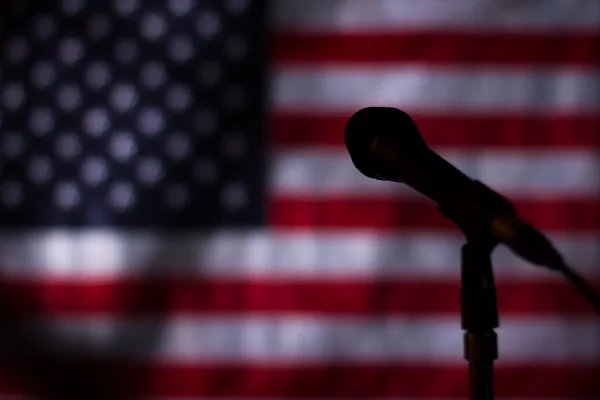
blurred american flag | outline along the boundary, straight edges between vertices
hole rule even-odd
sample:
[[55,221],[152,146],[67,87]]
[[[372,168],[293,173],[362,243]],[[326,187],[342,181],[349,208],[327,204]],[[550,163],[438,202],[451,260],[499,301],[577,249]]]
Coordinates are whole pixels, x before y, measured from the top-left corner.
[[[570,262],[597,287],[600,280],[600,162],[600,2],[591,0],[215,0],[20,1],[0,6],[2,61],[0,68],[0,224],[0,297],[2,360],[1,393],[7,396],[41,395],[45,398],[127,399],[136,398],[334,398],[454,399],[467,397],[467,365],[463,357],[459,307],[461,233],[441,217],[433,204],[405,187],[367,179],[354,169],[341,137],[347,117],[363,106],[384,105],[402,108],[413,116],[428,143],[459,168],[513,199],[522,216],[549,233]],[[589,305],[560,277],[521,262],[501,247],[493,254],[501,315],[495,392],[500,399],[600,399],[600,326]]]

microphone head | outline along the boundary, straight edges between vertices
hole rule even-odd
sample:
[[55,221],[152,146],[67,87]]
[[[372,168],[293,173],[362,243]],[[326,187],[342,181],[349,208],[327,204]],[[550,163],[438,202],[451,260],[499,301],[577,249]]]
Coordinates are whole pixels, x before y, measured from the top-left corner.
[[345,143],[353,163],[360,172],[369,178],[380,179],[377,175],[370,157],[372,148],[377,137],[381,135],[393,136],[395,142],[400,144],[403,149],[409,152],[427,149],[427,145],[422,138],[415,123],[409,115],[399,109],[387,107],[367,107],[358,111],[349,119],[344,132]]

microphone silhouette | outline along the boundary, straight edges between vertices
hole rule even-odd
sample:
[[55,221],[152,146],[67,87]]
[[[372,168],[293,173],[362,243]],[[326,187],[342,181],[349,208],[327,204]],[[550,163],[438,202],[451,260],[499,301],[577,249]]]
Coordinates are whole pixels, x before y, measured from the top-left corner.
[[349,120],[344,131],[344,139],[353,163],[360,172],[370,178],[404,183],[426,196],[438,204],[440,212],[459,226],[468,239],[461,252],[461,326],[466,330],[464,338],[465,356],[469,363],[470,398],[493,399],[493,362],[498,356],[497,339],[494,330],[499,324],[496,297],[490,255],[496,244],[503,243],[519,256],[533,263],[561,272],[590,302],[600,315],[600,300],[586,282],[566,264],[558,252],[544,235],[518,217],[515,208],[508,200],[479,181],[471,179],[430,149],[421,136],[416,125],[409,115],[398,109],[381,107],[369,107],[358,111]]
[[429,148],[421,136],[416,125],[409,115],[398,109],[382,107],[369,107],[356,112],[349,120],[345,128],[344,139],[353,163],[358,170],[366,176],[374,179],[404,183],[436,202],[443,214],[457,224],[467,235],[472,234],[473,227],[507,246],[518,255],[532,263],[554,269],[560,268],[563,264],[562,257],[552,245],[540,232],[517,217],[517,213],[511,202],[479,181],[471,179]]

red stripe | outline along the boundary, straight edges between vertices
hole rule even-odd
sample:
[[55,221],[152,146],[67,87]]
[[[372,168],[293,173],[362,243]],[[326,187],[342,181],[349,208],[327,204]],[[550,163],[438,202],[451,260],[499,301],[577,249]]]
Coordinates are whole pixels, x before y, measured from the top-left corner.
[[[278,196],[270,199],[269,216],[271,226],[289,228],[372,228],[387,229],[394,228],[417,229],[456,230],[455,226],[441,215],[435,203],[421,198],[392,198],[392,196],[381,198],[364,198],[334,197],[323,199]],[[541,229],[562,230],[600,230],[600,202],[595,198],[575,199],[557,199],[553,198],[527,199],[517,199],[511,198],[520,216]]]
[[394,33],[315,33],[281,32],[274,35],[271,44],[271,57],[276,65],[330,63],[338,64],[359,63],[384,63],[415,62],[431,64],[502,64],[534,66],[554,64],[580,66],[593,66],[600,65],[600,32],[563,34],[531,33],[452,32]]
[[[0,288],[22,315],[57,315],[88,316],[92,314],[108,314],[118,316],[131,312],[138,316],[149,316],[167,313],[171,315],[194,313],[234,314],[239,313],[324,313],[336,315],[375,315],[379,314],[440,315],[458,315],[460,311],[459,296],[460,290],[458,265],[456,280],[404,278],[400,279],[372,280],[346,279],[334,281],[304,280],[235,280],[231,279],[211,280],[189,279],[121,280],[80,282],[63,280],[52,282],[24,282],[6,281],[1,283]],[[593,311],[583,297],[565,282],[559,279],[545,282],[526,282],[499,280],[497,286],[500,311],[503,315],[544,314],[586,315]],[[594,281],[595,286],[600,290],[600,281]]]
[[[128,399],[139,396],[190,397],[225,397],[333,398],[409,397],[416,398],[468,398],[468,374],[466,364],[458,366],[421,366],[417,364],[313,367],[235,366],[186,366],[182,365],[142,366],[121,363],[69,364],[47,362],[36,368],[40,379],[28,378],[29,387],[43,379],[44,386],[53,388],[55,393],[62,393],[81,390],[90,394],[79,398],[98,399],[104,394],[104,399]],[[579,399],[600,398],[600,386],[598,382],[600,366],[567,364],[561,365],[540,365],[495,367],[495,393],[496,397],[541,397]],[[23,388],[1,375],[0,380],[0,393],[13,394],[22,393]]]
[[[421,115],[413,113],[413,117],[428,144],[434,147],[508,147],[531,148],[550,147],[561,149],[568,147],[600,147],[600,115],[540,116],[529,115],[513,116],[465,116]],[[343,147],[343,134],[345,126],[350,115],[321,115],[276,111],[271,118],[269,131],[271,142],[278,147],[322,146]]]

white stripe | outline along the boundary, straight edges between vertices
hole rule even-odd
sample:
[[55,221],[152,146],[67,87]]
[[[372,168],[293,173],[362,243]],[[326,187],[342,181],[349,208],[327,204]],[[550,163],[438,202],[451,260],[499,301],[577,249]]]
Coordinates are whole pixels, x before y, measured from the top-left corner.
[[600,2],[593,0],[534,0],[506,2],[495,0],[322,0],[275,0],[272,12],[272,20],[276,27],[288,30],[303,31],[311,30],[326,31],[380,31],[417,29],[422,30],[446,29],[467,30],[539,30],[544,31],[598,29],[600,22]]
[[[218,317],[189,317],[171,318],[166,322],[155,320],[117,320],[98,318],[56,319],[46,325],[43,331],[63,340],[73,351],[80,345],[114,352],[114,356],[144,358],[151,357],[158,360],[180,364],[205,362],[210,363],[292,363],[297,366],[304,363],[355,362],[397,362],[464,363],[462,342],[463,336],[459,316],[424,318],[353,318],[309,316],[241,317],[223,315]],[[498,330],[499,340],[500,362],[539,361],[591,361],[600,357],[600,325],[595,318],[583,319],[503,318]],[[154,335],[156,340],[151,349],[145,348],[143,338]],[[110,346],[115,339],[122,339],[121,346]]]
[[[586,149],[581,150],[539,151],[496,150],[490,151],[467,151],[442,150],[438,153],[471,178],[480,180],[489,186],[507,195],[536,196],[550,195],[559,196],[597,196],[600,192],[600,159],[594,151]],[[275,153],[270,170],[271,188],[275,194],[323,197],[335,195],[379,197],[393,194],[412,197],[420,195],[405,185],[371,179],[361,174],[354,166],[346,150],[317,150],[313,148],[287,150]]]
[[[442,234],[415,231],[390,233],[363,231],[325,232],[238,232],[232,231],[208,234],[174,234],[130,233],[92,230],[73,232],[55,230],[23,233],[7,233],[0,235],[0,268],[4,276],[37,279],[49,278],[90,279],[124,276],[145,276],[150,274],[239,278],[262,277],[267,278],[324,279],[392,277],[446,278],[459,279],[460,247],[464,242],[462,235]],[[594,234],[555,234],[549,236],[575,268],[589,277],[600,276],[600,237]],[[562,279],[557,274],[523,263],[502,246],[492,254],[497,277],[521,277],[525,279]]]
[[352,111],[368,106],[389,106],[405,108],[407,112],[422,111],[453,113],[458,112],[467,113],[490,112],[498,113],[517,112],[546,112],[597,113],[600,106],[600,75],[597,70],[581,68],[547,69],[523,68],[502,68],[466,67],[456,68],[401,64],[393,67],[362,66],[326,67],[285,67],[275,72],[271,84],[271,103],[277,108],[317,112]]

